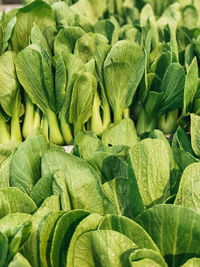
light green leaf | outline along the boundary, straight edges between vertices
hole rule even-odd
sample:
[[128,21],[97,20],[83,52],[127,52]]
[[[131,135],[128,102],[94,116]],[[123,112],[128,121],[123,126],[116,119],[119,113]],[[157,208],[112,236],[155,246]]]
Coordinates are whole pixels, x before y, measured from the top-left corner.
[[196,27],[198,22],[199,13],[197,12],[199,12],[194,5],[189,5],[185,6],[182,10],[182,22],[184,26],[190,29],[192,29]]
[[73,26],[69,26],[71,27],[66,27],[60,30],[57,36],[56,37],[54,45],[54,50],[55,54],[58,54],[64,52],[62,51],[67,51],[73,54],[75,46],[77,40],[83,36],[85,32],[84,31],[82,28]]
[[66,1],[57,1],[59,2],[55,2],[52,6],[53,13],[54,19],[55,20],[58,27],[69,26],[78,26],[79,24],[79,15],[72,11],[72,10],[68,5]]
[[26,222],[20,226],[18,228],[11,240],[9,244],[9,252],[7,256],[7,263],[10,262],[10,261],[23,245],[27,240],[32,230],[32,225],[31,221],[28,221]]
[[198,212],[200,212],[200,202],[199,198],[200,192],[199,188],[200,180],[199,182],[200,172],[200,163],[193,163],[188,166],[184,171],[180,182],[178,191],[174,204],[179,205],[193,209]]
[[102,20],[97,22],[94,26],[94,32],[97,33],[104,35],[108,40],[109,44],[112,44],[112,39],[115,28],[114,24],[109,20],[107,18],[106,20]]
[[60,210],[60,206],[59,197],[57,196],[50,196],[52,197],[46,198],[46,199],[39,209],[36,211],[32,217],[32,223],[33,229],[29,238],[24,245],[21,250],[21,252],[26,259],[30,262],[31,266],[39,266],[39,250],[37,236],[38,236],[39,226],[45,216],[51,212],[56,212]]
[[140,142],[132,148],[130,149],[129,153],[131,162],[136,178],[139,190],[143,200],[144,205],[147,207],[153,205],[157,203],[163,203],[165,199],[169,196],[170,177],[170,173],[169,158],[168,151],[165,144],[162,140],[156,139],[151,139],[147,138]]
[[190,115],[191,119],[190,129],[191,135],[191,142],[192,148],[196,155],[199,156],[200,156],[200,141],[199,137],[200,131],[200,116],[193,114]]
[[11,156],[12,154],[16,149],[19,145],[19,143],[15,141],[11,141],[5,144],[0,144],[0,167],[4,162],[5,160],[9,158],[10,154]]
[[168,264],[173,267],[178,266],[182,264],[192,256],[200,257],[200,249],[199,245],[200,231],[199,226],[200,214],[190,209],[184,207],[173,205],[167,204],[169,205],[158,205],[154,207],[149,209],[137,217],[136,220],[148,233],[156,244],[165,258]]
[[181,265],[181,267],[198,267],[200,264],[200,258],[192,258],[188,260],[185,264]]
[[8,241],[6,237],[3,233],[0,232],[0,264],[1,266],[5,266],[5,262],[6,262],[7,255],[9,248]]
[[114,121],[119,122],[122,118],[122,113],[124,109],[129,107],[131,103],[139,83],[143,75],[144,71],[144,65],[145,57],[143,49],[136,43],[132,43],[126,40],[120,41],[115,44],[110,51],[107,56],[104,63],[104,69],[103,67],[104,75],[105,87],[107,96],[112,109],[114,113]]
[[74,249],[76,245],[76,242],[81,235],[89,231],[96,230],[98,226],[100,221],[102,220],[102,216],[99,215],[95,213],[89,215],[85,218],[77,225],[76,230],[75,230],[71,239],[70,244],[68,250],[66,262],[66,267],[70,267],[74,266]]
[[172,142],[172,152],[173,150],[174,157],[180,169],[183,171],[186,167],[195,162],[198,162],[198,160],[194,155],[190,140],[189,139],[189,138],[182,128],[179,126],[175,134],[174,135]]
[[164,259],[160,254],[160,253],[154,251],[150,249],[146,249],[146,248],[144,249],[139,249],[132,252],[130,256],[131,266],[134,267],[150,267],[148,266],[155,267],[166,267],[168,266]]
[[94,55],[95,47],[103,43],[107,44],[108,42],[108,41],[104,35],[98,33],[94,33],[90,32],[91,33],[86,33],[80,37],[77,41],[75,45],[74,54],[76,55],[83,60],[84,63],[86,63],[90,61],[90,60],[94,58]]
[[42,219],[38,229],[38,239],[39,257],[40,265],[44,266],[42,267],[47,267],[49,266],[50,258],[50,249],[52,242],[52,235],[57,223],[59,219],[64,213],[64,211],[56,211],[58,212],[54,212],[50,213]]
[[184,93],[184,104],[182,116],[186,115],[187,113],[191,111],[191,106],[195,96],[198,86],[198,71],[197,58],[195,57],[192,62],[188,69],[188,71],[186,77]]
[[85,133],[81,131],[76,135],[76,136],[74,141],[78,155],[76,156],[79,156],[85,159],[89,157],[92,153],[96,151],[101,147],[103,146],[103,145],[100,139],[95,136],[92,136]]
[[57,59],[56,65],[55,78],[55,98],[56,110],[58,113],[61,109],[64,101],[66,87],[67,77],[66,69],[62,55],[59,55]]
[[172,63],[168,68],[166,72],[162,81],[160,91],[165,93],[164,94],[163,98],[160,104],[159,115],[161,115],[169,111],[174,110],[178,108],[183,106],[184,84],[185,86],[185,74],[183,69],[181,65],[177,63]]
[[9,263],[8,267],[23,267],[21,266],[26,267],[31,267],[30,263],[18,252],[14,257],[10,263]]
[[[51,108],[55,110],[55,102],[54,89],[52,73],[45,59],[41,56],[39,52],[28,47],[21,51],[18,55],[16,61],[16,67],[18,79],[33,102],[38,105],[41,110],[45,113]],[[34,73],[34,79],[32,78]]]
[[132,191],[128,180],[125,176],[125,178],[119,177],[121,178],[116,178],[105,182],[102,186],[103,189],[105,193],[110,200],[113,205],[116,209],[118,215],[122,215],[133,219],[134,217],[134,213],[131,200],[132,196]]
[[[40,135],[39,136],[35,136],[27,138],[26,141],[21,144],[16,152],[13,157],[11,162],[10,173],[10,179],[11,185],[17,187],[28,194],[30,194],[31,191],[33,187],[41,176],[40,170],[41,158],[43,154],[43,153],[49,149],[49,144],[44,136]],[[23,165],[21,164],[23,161]]]
[[101,230],[113,230],[118,232],[124,235],[133,241],[138,247],[139,248],[143,248],[150,249],[154,251],[159,252],[159,250],[151,238],[143,228],[138,224],[134,221],[128,218],[123,216],[113,215],[106,215],[102,221],[100,223],[98,229]]
[[121,234],[115,231],[109,230],[97,230],[95,231],[90,231],[81,235],[76,242],[74,250],[74,263],[73,267],[83,266],[85,267],[100,266],[109,267],[111,266],[120,267],[122,266],[121,261],[122,254],[127,250],[136,248],[136,247],[132,240]]
[[21,98],[20,97],[18,98],[17,96],[19,92],[19,84],[17,81],[16,73],[15,68],[15,53],[10,51],[6,51],[0,58],[0,80],[2,81],[0,84],[0,103],[4,110],[7,114],[8,115],[12,117],[15,113],[19,114],[20,102]]
[[88,121],[91,116],[92,112],[92,108],[94,99],[95,91],[97,87],[97,84],[96,80],[92,74],[84,72],[85,73],[80,74],[76,80],[74,84],[73,90],[72,92],[70,109],[69,114],[69,122],[74,124],[74,135],[76,135],[79,131],[83,129],[83,127],[84,123]]
[[107,7],[106,0],[79,0],[74,4],[69,7],[76,13],[79,14],[80,18],[80,25],[84,26],[86,23],[86,25],[89,23],[93,24],[98,21],[98,18],[101,18],[106,10]]
[[14,51],[18,53],[20,51],[30,44],[30,40],[31,30],[33,26],[34,22],[39,27],[42,33],[46,39],[51,50],[53,40],[56,33],[56,25],[54,20],[53,19],[52,11],[50,6],[44,2],[43,1],[39,1],[35,2],[34,0],[34,2],[18,10],[17,14],[16,15],[17,19],[16,23],[14,27],[14,30],[12,38],[12,46]]
[[42,161],[42,173],[46,174],[50,172],[60,170],[64,171],[65,175],[65,180],[70,198],[71,204],[72,209],[82,209],[101,214],[112,212],[113,209],[110,205],[110,203],[104,194],[101,188],[99,178],[94,170],[89,167],[88,164],[79,158],[61,151],[50,151],[44,155]]
[[0,231],[4,234],[9,238],[13,236],[15,233],[17,228],[26,222],[30,221],[31,219],[31,215],[26,213],[22,213],[23,212],[19,213],[15,213],[9,214],[0,219]]
[[102,136],[102,140],[105,145],[123,145],[127,146],[132,147],[138,143],[138,139],[135,127],[133,121],[130,119],[128,118],[121,121],[121,122],[116,125],[113,125],[106,129],[103,134]]
[[49,57],[50,55],[51,57],[51,52],[48,45],[46,40],[43,35],[39,27],[35,24],[34,25],[31,31],[31,41],[33,44],[37,44],[39,43],[47,53]]
[[32,214],[37,208],[37,207],[31,198],[30,198],[24,193],[18,189],[16,188],[1,188],[0,191],[0,218],[1,218],[8,214],[20,212],[23,213],[28,213]]
[[60,197],[60,199],[61,209],[65,211],[70,211],[71,209],[71,205],[70,196],[68,192],[68,188],[67,184],[65,180],[65,175],[64,171],[57,171],[54,175],[54,179],[52,184],[52,188],[53,194],[61,196]]
[[75,210],[69,212],[62,215],[58,221],[55,228],[52,243],[50,257],[51,266],[53,267],[62,266],[66,266],[66,260],[67,252],[69,245],[71,239],[76,228],[80,221],[84,219],[89,213],[82,210]]
[[52,187],[52,183],[54,178],[53,173],[48,173],[40,178],[33,187],[30,193],[30,196],[36,204],[38,206],[40,206],[45,199],[53,194]]

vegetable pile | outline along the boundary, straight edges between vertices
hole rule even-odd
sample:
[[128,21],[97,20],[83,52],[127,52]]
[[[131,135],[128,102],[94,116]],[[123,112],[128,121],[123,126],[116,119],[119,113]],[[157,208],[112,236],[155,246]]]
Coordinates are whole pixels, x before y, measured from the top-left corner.
[[[200,52],[200,0],[161,1],[157,0],[98,0],[34,1],[24,0],[24,7],[1,14],[0,19],[0,266],[49,267],[111,267],[152,266],[159,267],[200,266],[200,181],[200,84],[199,80]],[[63,144],[74,144],[71,154],[65,152]]]
[[41,127],[44,134],[50,142],[60,145],[73,143],[74,138],[79,131],[91,132],[99,136],[113,123],[118,123],[124,118],[130,117],[135,123],[138,136],[158,128],[166,134],[173,134],[179,125],[188,130],[190,126],[189,113],[199,114],[200,106],[199,64],[200,56],[199,44],[200,40],[200,1],[164,1],[165,4],[157,0],[135,1],[105,1],[80,0],[76,1],[47,2],[39,1],[28,3],[22,8],[2,14],[0,28],[0,128],[1,132],[0,143],[5,143],[9,140],[21,141],[29,136],[34,128]]

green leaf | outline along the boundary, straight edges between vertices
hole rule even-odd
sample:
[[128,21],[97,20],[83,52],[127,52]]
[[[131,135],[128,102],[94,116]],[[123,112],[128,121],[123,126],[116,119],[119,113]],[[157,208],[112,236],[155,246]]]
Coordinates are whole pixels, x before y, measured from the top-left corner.
[[183,106],[184,84],[185,86],[185,74],[183,69],[182,66],[177,63],[172,63],[168,68],[166,72],[162,81],[160,91],[164,93],[163,98],[160,104],[159,115],[161,115],[169,111],[174,110],[178,108]]
[[200,253],[199,243],[200,233],[199,226],[200,214],[190,209],[184,207],[173,205],[167,204],[169,205],[158,205],[154,207],[149,209],[137,217],[136,220],[148,233],[156,244],[167,262],[171,267],[179,266],[185,262],[190,258],[195,256],[199,257]]
[[136,248],[136,247],[132,240],[121,234],[115,231],[109,230],[98,230],[94,231],[90,231],[81,235],[76,242],[74,250],[74,263],[73,267],[76,266],[92,267],[93,266],[102,266],[109,267],[111,266],[120,267],[122,266],[121,261],[122,254],[127,250]]
[[95,33],[99,33],[105,36],[108,40],[109,44],[112,44],[112,39],[115,28],[114,24],[109,20],[107,18],[106,20],[102,20],[97,22],[94,26],[94,31]]
[[[18,79],[33,102],[38,105],[41,110],[45,113],[50,107],[55,110],[55,101],[53,79],[51,70],[48,65],[44,58],[41,56],[39,52],[28,47],[20,52],[17,57],[16,62],[16,67]],[[34,74],[34,80],[33,77],[33,72]]]
[[31,30],[34,24],[35,23],[40,29],[47,41],[50,46],[50,50],[52,47],[52,42],[54,38],[56,31],[56,25],[54,20],[53,19],[52,11],[50,6],[44,2],[42,1],[37,1],[23,7],[19,9],[16,15],[17,19],[16,23],[14,27],[14,30],[12,38],[12,46],[14,51],[18,53],[20,51],[30,44],[30,40]]
[[175,160],[174,157],[172,150],[172,149],[169,142],[165,136],[162,131],[156,129],[152,131],[148,136],[148,138],[157,139],[158,139],[162,140],[165,144],[168,151],[170,162],[170,170],[174,169],[176,166]]
[[3,51],[3,47],[4,39],[3,41],[4,35],[3,28],[1,24],[0,26],[0,55],[1,55]]
[[132,196],[132,192],[131,187],[127,178],[118,177],[116,178],[105,182],[102,186],[103,189],[105,193],[112,203],[116,210],[118,215],[122,215],[133,219],[134,217],[134,213],[131,200]]
[[200,128],[200,116],[193,114],[190,115],[191,119],[190,131],[191,133],[191,142],[192,148],[197,156],[200,156],[200,147],[199,136],[200,132],[199,134]]
[[78,150],[78,155],[76,156],[79,156],[84,159],[88,158],[92,153],[96,151],[101,147],[103,146],[103,145],[100,139],[95,136],[92,136],[85,133],[81,131],[76,135],[74,142],[75,145],[77,150]]
[[188,260],[185,264],[181,265],[181,267],[198,267],[200,263],[200,259],[198,258],[192,258]]
[[21,250],[21,252],[26,259],[30,262],[31,266],[39,266],[39,250],[37,237],[39,229],[40,224],[45,216],[51,212],[56,212],[60,210],[60,206],[59,197],[57,196],[52,196],[48,198],[46,198],[46,199],[39,209],[36,211],[32,217],[32,223],[33,229],[29,238],[24,245]]
[[182,171],[189,165],[192,163],[197,162],[198,162],[198,159],[194,157],[193,149],[192,148],[189,138],[182,128],[179,126],[173,138],[172,143],[172,148],[174,156],[175,159],[177,163]]
[[198,12],[199,12],[194,5],[189,5],[185,6],[182,10],[182,17],[183,25],[188,28],[191,29],[195,28],[197,26],[199,14]]
[[53,267],[62,266],[60,265],[65,266],[66,264],[66,260],[67,252],[69,245],[70,241],[75,230],[80,221],[84,219],[89,213],[82,210],[75,210],[64,214],[60,217],[56,225],[53,237],[51,249],[50,258],[51,266]]
[[94,56],[95,47],[103,43],[107,44],[108,42],[108,41],[104,35],[98,33],[94,33],[90,32],[91,33],[86,33],[80,37],[77,41],[75,45],[74,52],[74,54],[81,58],[84,63],[84,64],[88,62],[95,57]]
[[[28,194],[30,194],[31,191],[33,187],[41,176],[40,170],[41,158],[44,152],[48,150],[49,148],[49,144],[44,136],[40,135],[39,136],[35,136],[27,138],[26,141],[21,144],[16,152],[13,157],[11,162],[10,173],[10,179],[11,185],[17,187]],[[23,165],[21,164],[23,161]],[[21,166],[20,168],[18,167]]]
[[104,132],[102,136],[102,140],[105,145],[114,145],[112,146],[119,145],[123,145],[127,146],[132,147],[138,143],[138,139],[134,123],[133,122],[131,119],[128,118],[121,121],[121,122],[115,125],[113,125],[107,128]]
[[55,2],[52,6],[52,8],[54,19],[55,20],[58,27],[69,26],[78,26],[79,24],[79,15],[72,11],[72,10],[68,5],[66,1],[57,1],[59,2]]
[[34,202],[35,202],[37,206],[40,206],[45,199],[53,194],[52,187],[52,183],[54,178],[53,173],[48,173],[40,178],[33,187],[30,193],[30,196]]
[[136,178],[140,193],[142,197],[145,206],[148,207],[157,203],[163,203],[165,199],[169,196],[170,176],[169,155],[166,147],[163,141],[158,139],[151,139],[147,138],[140,142],[135,146],[131,149],[129,151],[130,158],[131,162]]
[[52,236],[54,232],[54,230],[59,219],[64,213],[64,211],[56,211],[58,212],[53,212],[48,214],[42,219],[38,229],[38,233],[37,238],[38,242],[39,254],[39,259],[40,265],[44,266],[42,267],[47,267],[49,266],[50,258],[50,247],[52,244]]
[[32,214],[37,208],[37,207],[31,198],[30,198],[24,193],[18,189],[16,188],[1,188],[0,191],[0,218],[1,218],[8,214],[19,212],[24,213],[28,213]]
[[184,104],[182,116],[186,115],[187,113],[191,111],[191,106],[197,91],[198,85],[198,71],[197,58],[195,57],[192,62],[188,69],[186,77],[184,92]]
[[100,221],[102,220],[102,216],[99,215],[95,213],[88,215],[86,218],[82,219],[82,220],[77,226],[74,232],[69,245],[66,262],[66,267],[70,267],[74,266],[74,250],[77,241],[80,236],[85,233],[94,230],[96,230],[98,226]]
[[9,263],[8,267],[22,267],[20,266],[27,267],[31,267],[30,263],[18,252],[14,257],[10,263]]
[[106,0],[98,0],[94,1],[88,0],[82,0],[78,1],[69,7],[76,13],[79,14],[80,18],[80,25],[84,27],[84,26],[88,26],[89,23],[93,24],[98,21],[98,18],[101,18],[106,10],[107,8]]
[[31,219],[31,215],[27,213],[22,213],[23,212],[19,213],[15,213],[9,214],[0,219],[0,231],[4,234],[9,238],[13,236],[15,233],[17,228],[23,224],[29,222]]
[[[162,80],[167,69],[172,62],[172,56],[170,51],[165,52],[167,53],[162,53],[151,66],[150,68],[150,72],[155,72],[156,75]],[[155,89],[156,91],[156,88]]]
[[85,32],[84,31],[82,28],[73,26],[69,26],[71,27],[66,27],[60,30],[57,36],[56,35],[54,46],[54,50],[55,54],[59,54],[65,51],[72,53],[74,52],[75,45],[77,40],[83,36]]
[[97,83],[96,80],[92,74],[84,72],[84,73],[80,74],[76,80],[74,84],[71,98],[71,102],[69,114],[69,122],[74,124],[74,135],[76,135],[79,131],[83,129],[83,127],[84,123],[88,121],[91,116],[92,112],[92,108],[94,99],[95,91],[97,87]]
[[188,166],[184,171],[180,182],[178,191],[174,204],[179,205],[193,209],[198,212],[200,212],[200,205],[199,196],[200,192],[199,191],[199,187],[200,163],[193,163]]
[[20,102],[20,96],[18,99],[17,95],[19,92],[19,84],[17,80],[15,69],[15,53],[11,51],[6,51],[0,58],[0,78],[2,82],[1,81],[0,88],[0,103],[4,110],[7,114],[8,115],[12,117],[15,113],[19,114]]
[[48,45],[46,40],[43,35],[39,27],[35,24],[34,25],[32,28],[31,33],[31,42],[34,44],[40,44],[47,53],[49,57],[50,55],[51,57],[51,52]]
[[130,257],[131,265],[132,266],[142,267],[146,266],[146,267],[150,266],[155,267],[166,267],[168,266],[165,261],[163,257],[160,255],[161,254],[150,249],[138,249],[131,253]]
[[19,143],[15,141],[11,141],[5,144],[0,144],[0,166],[2,166],[2,165],[6,159],[8,159],[11,154],[12,156],[12,154],[16,149],[19,145]]
[[0,167],[0,188],[9,187],[10,187],[10,167],[12,156],[11,154],[5,161],[4,159],[4,161]]
[[71,209],[71,205],[70,196],[68,192],[68,188],[67,184],[65,180],[65,173],[62,171],[57,171],[54,176],[54,179],[52,184],[52,188],[53,194],[61,196],[60,197],[60,199],[61,209],[65,211],[70,211]]
[[136,43],[132,43],[129,41],[123,40],[125,41],[120,41],[115,44],[110,51],[107,56],[104,63],[104,69],[103,67],[104,75],[105,87],[107,96],[112,109],[114,113],[114,121],[119,122],[122,118],[122,113],[124,109],[129,107],[132,101],[134,95],[137,89],[139,83],[142,78],[144,71],[144,65],[145,57],[143,49]]
[[6,237],[3,233],[0,232],[0,264],[1,266],[5,266],[5,264],[6,260],[9,247],[7,238]]
[[113,230],[118,232],[124,235],[133,241],[138,247],[139,248],[143,248],[150,249],[154,251],[159,252],[159,250],[151,238],[143,228],[138,224],[134,221],[128,218],[123,216],[113,215],[106,215],[102,221],[100,223],[98,229],[101,230]]
[[19,227],[14,235],[11,240],[9,244],[9,252],[7,258],[7,263],[10,262],[10,261],[19,250],[22,246],[27,240],[30,234],[32,229],[32,225],[31,221],[27,221]]
[[55,92],[56,110],[58,113],[61,109],[64,101],[66,87],[67,77],[66,69],[63,58],[60,54],[57,59],[56,65],[55,80]]
[[71,202],[72,209],[82,209],[86,210],[90,212],[95,212],[101,214],[111,212],[112,214],[113,207],[110,206],[110,203],[104,194],[101,188],[99,178],[95,171],[90,168],[88,164],[79,158],[61,151],[49,151],[43,156],[42,163],[42,173],[46,174],[50,172],[59,170],[64,171],[65,175],[65,183],[66,183]]

